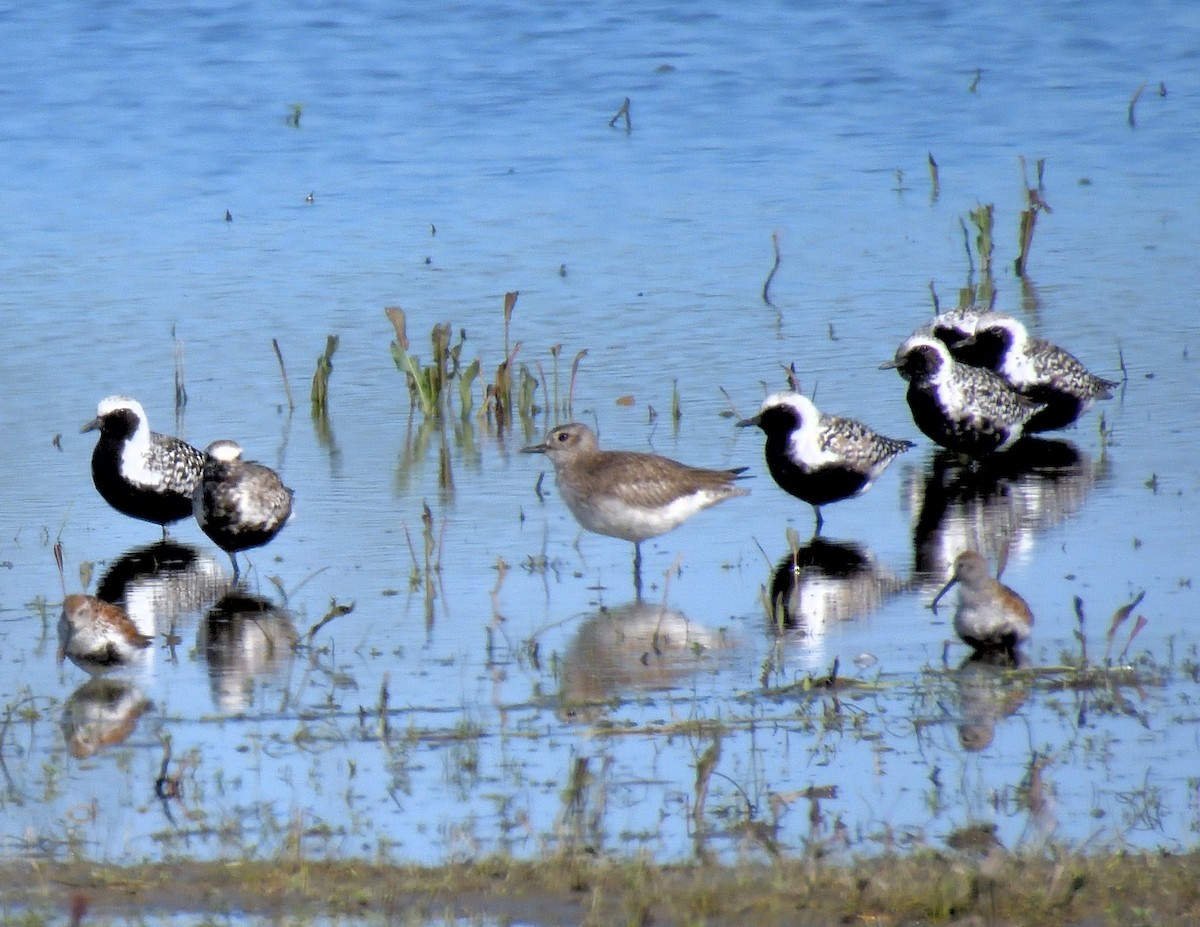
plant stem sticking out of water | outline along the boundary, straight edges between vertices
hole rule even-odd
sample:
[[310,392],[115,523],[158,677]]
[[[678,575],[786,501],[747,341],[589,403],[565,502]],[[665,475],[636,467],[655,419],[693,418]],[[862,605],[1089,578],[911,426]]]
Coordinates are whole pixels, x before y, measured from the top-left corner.
[[337,602],[336,598],[331,598],[329,608],[324,616],[315,624],[309,630],[305,636],[305,641],[307,645],[311,646],[313,640],[319,631],[336,618],[351,613],[355,607],[355,601],[345,605]]
[[631,123],[630,110],[631,101],[629,97],[625,97],[618,111],[610,120],[608,124],[610,128],[614,127],[619,119],[624,118],[625,128],[626,134],[630,134],[632,129]]
[[1036,223],[1037,216],[1040,211],[1051,213],[1053,209],[1043,200],[1045,159],[1038,159],[1036,163],[1037,184],[1033,187],[1029,186],[1025,159],[1021,155],[1020,161],[1026,198],[1027,208],[1020,213],[1019,243],[1019,254],[1014,263],[1014,269],[1017,277],[1024,277]]
[[174,374],[175,410],[177,421],[186,406],[188,399],[185,383],[183,360],[184,349],[182,340],[177,337],[174,326],[172,326],[172,336],[174,344]]
[[927,154],[931,183],[931,193],[930,198],[931,202],[936,202],[940,194],[940,186],[938,165],[931,152]]
[[333,369],[332,358],[338,346],[339,338],[336,334],[328,335],[324,353],[318,357],[310,394],[313,417],[323,419],[327,418],[328,385]]
[[762,289],[762,300],[769,306],[776,308],[770,297],[769,292],[772,281],[779,268],[781,261],[781,255],[779,245],[779,236],[778,231],[773,231],[771,237],[774,258],[773,265],[767,276]]
[[1130,100],[1127,109],[1127,122],[1130,128],[1136,128],[1135,108],[1146,87],[1146,82],[1144,81],[1137,87]]
[[277,339],[272,338],[272,344],[279,366],[287,398],[289,412],[293,412],[295,408],[291,389],[280,347]]

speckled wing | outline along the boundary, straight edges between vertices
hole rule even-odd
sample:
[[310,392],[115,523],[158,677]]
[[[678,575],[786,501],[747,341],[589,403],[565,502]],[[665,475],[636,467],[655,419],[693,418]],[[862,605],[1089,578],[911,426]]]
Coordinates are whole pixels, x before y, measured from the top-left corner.
[[965,365],[956,365],[955,373],[962,391],[966,408],[983,419],[1003,423],[1010,426],[1022,425],[1046,406],[1016,392],[1000,377],[990,371]]
[[857,420],[822,414],[820,424],[820,446],[822,450],[835,454],[847,464],[862,470],[869,470],[891,459],[914,446],[913,442],[881,436]]
[[162,474],[162,489],[190,496],[194,493],[202,477],[204,465],[204,455],[189,444],[177,438],[156,433],[152,433],[147,459],[148,468]]
[[235,478],[204,483],[204,509],[207,523],[212,526],[242,532],[270,530],[282,525],[290,515],[293,495],[271,468],[252,462],[240,462],[234,470]]
[[607,451],[590,459],[575,471],[575,476],[586,483],[589,492],[599,495],[618,494],[626,504],[649,508],[657,508],[698,490],[721,493],[723,497],[748,494],[749,490],[736,487],[734,482],[742,470],[714,470],[689,466],[661,456],[627,451]]
[[1031,343],[1028,353],[1037,379],[1036,385],[1051,385],[1063,392],[1081,399],[1109,399],[1118,383],[1094,375],[1073,355],[1045,339],[1036,339]]

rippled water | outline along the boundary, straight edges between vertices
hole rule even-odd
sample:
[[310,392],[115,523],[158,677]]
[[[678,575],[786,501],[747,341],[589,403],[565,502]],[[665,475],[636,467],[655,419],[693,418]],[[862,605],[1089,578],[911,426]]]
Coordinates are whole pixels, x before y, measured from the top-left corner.
[[[721,7],[462,4],[420,14],[369,2],[292,7],[52,4],[2,12],[6,215],[0,247],[4,451],[0,503],[4,854],[21,857],[78,853],[118,860],[304,851],[434,861],[505,850],[527,855],[570,842],[663,858],[939,843],[968,823],[994,824],[1005,845],[1192,847],[1200,821],[1195,700],[1195,318],[1196,29],[1187,5],[1024,4],[1007,11],[950,4],[751,4]],[[944,465],[911,423],[899,378],[876,367],[931,311],[930,285],[946,306],[971,279],[962,223],[979,203],[995,203],[998,303],[1108,377],[1128,376],[1118,396],[1061,437],[1059,467],[983,481]],[[430,327],[448,321],[490,380],[504,356],[503,293],[520,291],[510,333],[521,363],[566,387],[571,360],[584,348],[573,414],[598,426],[606,446],[653,450],[697,464],[751,467],[754,490],[645,545],[647,602],[634,602],[627,543],[579,533],[538,460],[515,453],[554,422],[548,413],[504,429],[479,418],[426,428],[391,357],[387,305],[406,309],[413,349],[428,360]],[[155,427],[201,444],[227,436],[282,472],[298,498],[295,521],[254,562],[245,595],[227,597],[227,559],[187,522],[159,549],[156,529],[114,514],[90,486],[91,437],[77,431],[109,392],[139,397]],[[919,443],[862,499],[826,508],[825,545],[805,545],[800,582],[775,568],[789,552],[787,526],[808,537],[812,513],[770,482],[758,436],[732,427],[725,395],[746,415],[793,361],[819,405]],[[947,615],[924,608],[964,545],[1008,561],[1003,578],[1029,600],[1037,619],[1028,673],[1013,678],[958,664]],[[54,626],[63,592],[51,547],[64,544],[67,591],[115,590],[157,642],[134,672],[93,682],[69,664],[56,671]],[[1132,620],[1107,644],[1109,616],[1141,591],[1145,626],[1125,658],[1139,669],[1078,690],[1060,666],[1080,657],[1074,597],[1082,599],[1089,659],[1119,656]],[[1045,159],[1045,199],[1024,281],[1011,274],[1023,193],[1019,158]],[[327,428],[309,416],[308,383],[328,334],[338,334]],[[770,588],[786,595],[793,625],[777,635],[761,603]],[[271,339],[277,339],[297,404],[291,413]],[[848,689],[809,691],[835,664]],[[783,262],[762,302],[776,231]],[[630,96],[632,133],[607,122]],[[176,352],[189,400],[175,415]],[[437,572],[425,571],[425,504]],[[927,156],[939,163],[940,193],[932,197]]]

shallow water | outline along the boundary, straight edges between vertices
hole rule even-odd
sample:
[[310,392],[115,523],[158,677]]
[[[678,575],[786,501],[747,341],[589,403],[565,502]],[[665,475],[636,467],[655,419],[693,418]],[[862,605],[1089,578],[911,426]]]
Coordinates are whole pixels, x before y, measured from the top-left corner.
[[[12,857],[79,853],[115,860],[303,851],[433,862],[504,850],[526,855],[571,844],[669,859],[939,844],[967,824],[993,824],[1004,845],[1192,847],[1199,821],[1195,668],[1195,321],[1187,309],[1200,230],[1194,204],[1195,17],[1185,7],[1031,4],[1005,12],[936,4],[747,5],[736,10],[463,3],[420,18],[367,2],[269,12],[234,4],[161,12],[143,5],[57,4],[4,12],[0,121],[10,193],[0,258],[0,322],[8,335],[0,416],[7,437],[0,495],[4,852]],[[985,483],[942,469],[909,418],[899,378],[876,367],[931,312],[930,284],[947,306],[971,277],[960,223],[978,203],[995,203],[997,302],[1107,377],[1128,376],[1118,396],[1062,436],[1063,466]],[[479,418],[425,427],[392,360],[386,306],[403,306],[414,351],[427,360],[429,328],[449,321],[491,380],[504,354],[503,293],[521,291],[510,330],[521,362],[566,386],[571,359],[585,348],[573,406],[610,447],[650,449],[701,465],[752,467],[753,491],[644,546],[647,603],[634,603],[628,544],[578,532],[539,460],[516,453],[554,422],[548,413],[503,429]],[[250,601],[227,600],[227,559],[187,522],[172,531],[177,548],[149,551],[158,530],[114,514],[90,486],[91,437],[76,432],[111,392],[139,397],[155,427],[201,444],[227,436],[282,472],[297,496],[296,518],[269,548],[251,553]],[[826,508],[826,545],[790,597],[797,625],[777,635],[761,604],[794,529],[807,538],[813,516],[770,482],[757,435],[732,427],[725,395],[746,415],[793,361],[818,405],[919,443],[862,499]],[[962,547],[981,547],[1037,615],[1028,673],[1012,679],[942,658],[951,612],[925,609]],[[98,684],[53,660],[60,581],[50,547],[64,544],[67,590],[116,588],[157,644],[134,671]],[[1046,159],[1045,197],[1025,281],[1011,273],[1023,194],[1018,156]],[[1074,597],[1082,599],[1089,659],[1137,666],[1080,691],[1058,667],[1080,657]],[[309,415],[308,383],[327,334],[338,334],[327,428]],[[1106,645],[1109,616],[1141,591],[1146,625],[1119,662],[1132,620]],[[424,570],[423,506],[427,503],[437,571]],[[277,338],[297,405],[291,414],[271,341]],[[763,303],[773,232],[783,260]],[[834,665],[849,689],[809,691]],[[189,401],[173,414],[177,349]],[[634,131],[606,125],[628,95]],[[927,155],[940,164],[940,195],[931,197]],[[337,605],[354,608],[308,634]],[[1126,106],[1145,80],[1132,128]]]

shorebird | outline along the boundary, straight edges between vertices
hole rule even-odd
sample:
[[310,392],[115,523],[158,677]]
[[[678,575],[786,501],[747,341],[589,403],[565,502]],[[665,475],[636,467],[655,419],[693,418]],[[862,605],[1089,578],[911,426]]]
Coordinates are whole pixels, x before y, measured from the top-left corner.
[[977,345],[974,340],[978,319],[991,312],[986,306],[972,305],[958,307],[939,313],[928,325],[916,330],[913,335],[929,335],[943,342],[956,360],[978,367],[991,367],[990,358],[984,352],[992,350],[991,346]]
[[978,553],[968,550],[959,554],[955,560],[953,574],[932,601],[931,608],[936,615],[938,602],[953,585],[958,585],[958,601],[954,617],[954,627],[957,634],[978,655],[1003,654],[1012,662],[1016,663],[1016,648],[1029,637],[1034,619],[1029,606],[1021,596],[991,576],[985,559]]
[[1031,336],[1021,320],[1001,313],[986,313],[976,318],[973,335],[960,350],[965,350],[1004,379],[1013,389],[1045,407],[1032,416],[1023,429],[1027,432],[1041,432],[1059,429],[1072,424],[1090,408],[1096,399],[1112,399],[1112,391],[1119,383],[1093,375],[1076,357],[1046,339]]
[[906,398],[915,423],[924,434],[948,449],[976,458],[1007,449],[1022,436],[1024,424],[1044,406],[1017,393],[1001,378],[990,371],[956,362],[943,342],[929,335],[917,333],[901,343],[893,360],[880,365],[881,369],[896,369],[908,383]]
[[97,675],[127,666],[152,643],[152,637],[142,634],[123,609],[93,596],[72,593],[64,598],[63,609],[58,624],[59,647],[56,655],[59,666],[65,657],[90,674]]
[[195,517],[202,531],[231,557],[235,582],[240,574],[236,552],[264,545],[277,535],[291,515],[293,491],[285,486],[275,471],[256,462],[241,460],[242,448],[231,440],[218,440],[206,447],[202,477],[194,495],[193,506]]
[[737,423],[741,427],[758,426],[766,435],[764,456],[771,475],[780,488],[812,506],[816,520],[815,534],[819,534],[823,525],[820,506],[863,494],[897,456],[914,446],[912,442],[879,435],[857,420],[822,414],[808,398],[797,392],[779,392],[766,397],[758,414]]
[[544,453],[554,466],[560,495],[579,524],[587,530],[633,542],[635,582],[640,576],[640,542],[668,532],[698,512],[732,497],[747,495],[749,490],[734,485],[746,468],[721,470],[692,467],[662,456],[638,452],[601,450],[595,433],[583,423],[569,423],[552,429],[541,444],[525,447],[523,453]]
[[167,525],[187,517],[192,511],[192,498],[203,468],[203,455],[196,449],[180,439],[151,431],[143,407],[135,400],[122,396],[109,396],[98,403],[97,416],[81,428],[82,433],[99,429],[100,436],[92,455],[92,477],[98,493],[115,509],[128,516],[160,525],[165,538]]

